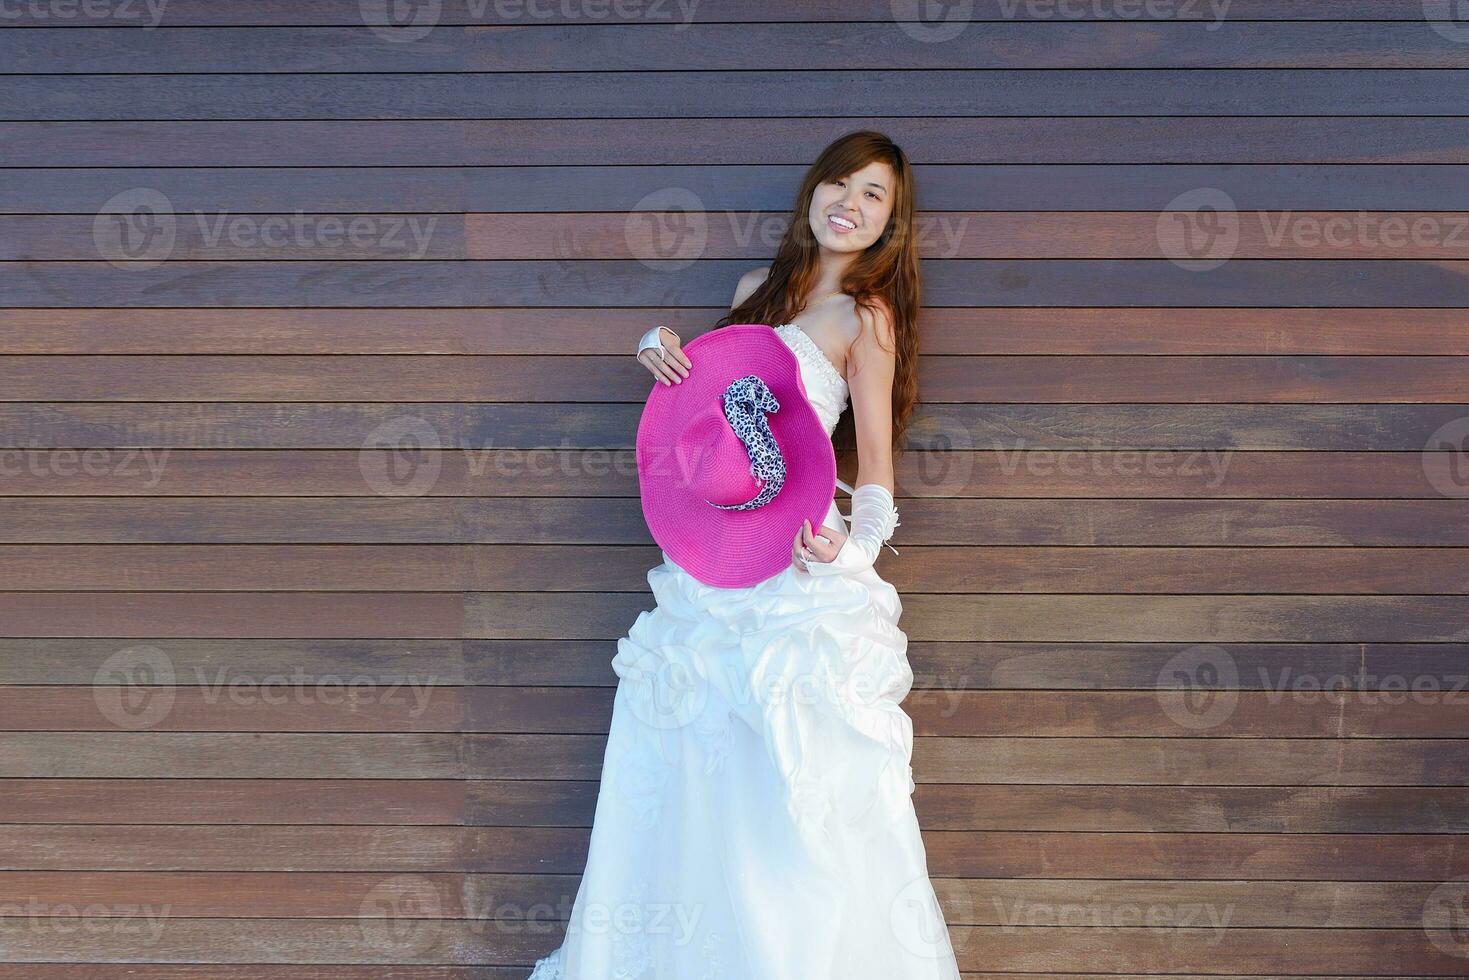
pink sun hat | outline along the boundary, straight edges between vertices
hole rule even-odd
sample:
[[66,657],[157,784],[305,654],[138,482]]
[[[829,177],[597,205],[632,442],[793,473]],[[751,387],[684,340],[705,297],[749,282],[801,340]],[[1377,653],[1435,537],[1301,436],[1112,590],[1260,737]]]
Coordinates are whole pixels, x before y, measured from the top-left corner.
[[796,355],[768,324],[735,324],[711,330],[682,346],[692,361],[689,376],[677,385],[654,384],[640,419],[635,446],[642,507],[649,530],[668,558],[704,584],[726,588],[749,587],[790,567],[792,543],[805,518],[819,529],[836,491],[836,463],[833,445],[806,393]]

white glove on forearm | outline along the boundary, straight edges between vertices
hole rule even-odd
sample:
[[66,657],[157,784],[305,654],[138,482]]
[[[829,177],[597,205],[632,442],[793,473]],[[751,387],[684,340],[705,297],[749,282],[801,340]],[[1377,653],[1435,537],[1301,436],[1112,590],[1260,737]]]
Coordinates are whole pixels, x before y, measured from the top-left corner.
[[891,536],[898,523],[898,516],[893,497],[884,485],[874,483],[863,483],[855,488],[851,495],[851,512],[848,536],[831,562],[807,561],[808,572],[813,575],[852,574],[873,566],[884,542]]
[[661,331],[666,330],[676,339],[680,339],[677,333],[667,326],[661,325],[652,328],[643,335],[634,354],[639,356],[644,349],[653,348],[659,351],[661,357],[665,350],[662,338]]

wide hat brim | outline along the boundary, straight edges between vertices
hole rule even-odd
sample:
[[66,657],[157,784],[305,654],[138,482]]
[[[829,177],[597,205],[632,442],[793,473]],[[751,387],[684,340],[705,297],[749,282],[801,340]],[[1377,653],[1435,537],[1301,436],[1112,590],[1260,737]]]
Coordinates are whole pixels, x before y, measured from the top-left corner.
[[[682,346],[692,363],[688,377],[674,386],[655,382],[641,416],[637,434],[636,453],[642,508],[650,533],[669,559],[704,584],[726,588],[743,588],[760,582],[790,567],[793,540],[804,519],[818,529],[826,517],[836,490],[836,462],[833,444],[805,390],[798,358],[768,324],[739,324],[713,329]],[[781,407],[765,416],[786,463],[786,480],[774,498],[764,505],[743,511],[718,509],[681,484],[673,450],[685,423],[722,395],[730,383],[750,373],[761,377]]]

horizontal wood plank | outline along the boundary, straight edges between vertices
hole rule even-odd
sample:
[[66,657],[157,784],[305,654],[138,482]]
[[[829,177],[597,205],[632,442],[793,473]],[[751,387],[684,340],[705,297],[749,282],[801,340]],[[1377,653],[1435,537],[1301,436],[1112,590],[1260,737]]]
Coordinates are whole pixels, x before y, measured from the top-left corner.
[[[5,780],[0,821],[17,823],[238,824],[448,825],[530,827],[589,827],[596,807],[598,783],[572,780],[431,780],[177,778],[104,780],[36,778]],[[1457,836],[1469,833],[1469,791],[1462,787],[1246,787],[923,784],[913,793],[917,818],[926,831],[978,831],[1281,834],[1417,834]],[[1334,875],[1354,859],[1342,858],[1335,865]]]
[[[1233,450],[930,449],[912,448],[893,461],[898,496],[1061,498],[1311,498],[1315,499],[1422,498],[1469,495],[1469,482],[1457,470],[1458,452],[1426,448],[1420,452],[1385,452]],[[395,458],[396,451],[368,438],[361,450],[221,450],[150,447],[3,451],[0,486],[8,496],[331,497],[370,496],[395,488],[376,479]],[[445,447],[420,452],[423,466],[434,466],[433,482],[403,483],[421,496],[502,497],[506,496],[635,497],[638,492],[635,458],[632,449],[527,449]],[[942,430],[929,439],[935,443],[945,438]]]
[[[646,596],[630,593],[566,593],[549,607],[537,592],[348,593],[9,592],[0,594],[0,628],[9,636],[341,638],[391,635],[404,638],[607,639],[625,635],[629,625],[649,604]],[[978,595],[952,596],[918,594],[904,597],[906,634],[920,640],[1163,642],[1463,642],[1469,638],[1469,597],[1449,595],[1373,596]]]
[[[469,687],[434,684],[428,674],[388,680],[363,671],[312,677],[301,670],[260,676],[242,668],[178,677],[172,661],[157,648],[142,644],[121,649],[98,669],[98,685],[0,687],[0,731],[155,733],[96,739],[98,752],[125,753],[164,745],[163,752],[192,752],[221,739],[206,736],[166,738],[156,733],[273,732],[249,743],[304,753],[309,745],[334,746],[357,765],[398,742],[392,737],[355,739],[349,735],[308,738],[285,733],[404,733],[402,744],[452,760],[456,766],[500,765],[499,758],[526,751],[527,761],[568,755],[582,765],[600,764],[600,752],[535,737],[539,734],[601,735],[611,718],[614,691],[606,687]],[[1219,686],[1239,670],[1226,650],[1205,646],[1184,650],[1153,679],[1157,689],[1134,691],[984,691],[930,686],[904,694],[901,699],[918,735],[1043,738],[1119,738],[1456,739],[1468,728],[1469,693],[1395,675],[1378,690],[1349,690],[1309,674],[1283,675],[1277,688],[1250,692]],[[1323,781],[1380,752],[1432,758],[1444,779],[1457,770],[1457,747],[1452,743],[1417,746],[1274,747],[1283,754],[1320,752]],[[990,756],[1003,751],[993,743],[957,741],[950,747],[957,765],[965,755]],[[745,688],[734,694],[744,709],[770,694]],[[1176,752],[1267,751],[1266,747],[1218,749],[1179,745]],[[407,738],[406,733],[463,733],[469,738]],[[708,690],[697,689],[674,697],[708,697]],[[1160,766],[1169,755],[1156,747]],[[292,765],[283,757],[265,764]]]
[[[794,6],[779,0],[742,0],[738,3],[660,8],[657,15],[636,7],[635,24],[776,23],[923,22],[921,10],[895,11],[886,0],[813,0]],[[203,0],[170,0],[167,23],[172,26],[360,26],[364,15],[355,0],[260,0],[241,8]],[[1371,0],[1338,0],[1326,6],[1315,0],[1233,0],[1229,7],[1230,19],[1277,21],[1371,21],[1416,20],[1423,15],[1417,8]],[[487,8],[470,0],[444,0],[433,23],[447,25],[519,24],[525,26],[588,23],[585,10],[563,10],[555,6]],[[1067,10],[1066,21],[1217,22],[1221,13],[1206,4],[1182,4],[1151,8],[1145,4],[1135,7],[1081,5]],[[102,7],[87,21],[60,18],[47,9],[18,8],[10,23],[19,27],[157,27],[143,6]],[[1002,0],[975,0],[967,19],[980,23],[1026,21],[1056,23],[1057,9],[1044,6],[1008,5]]]
[[[1007,73],[1001,86],[987,70],[913,70],[886,63],[883,71],[851,68],[801,70],[800,85],[792,85],[788,70],[552,71],[500,73],[413,72],[399,75],[280,73],[274,74],[16,75],[0,112],[4,119],[200,119],[359,118],[434,119],[461,118],[470,104],[480,118],[561,118],[824,116],[835,106],[880,106],[895,116],[1108,116],[1127,115],[1238,116],[1296,114],[1314,116],[1453,115],[1469,90],[1469,73],[1452,69],[1260,69],[1176,68],[1038,69]],[[1072,98],[1083,75],[1087,99]],[[313,92],[309,101],[298,98],[303,87]]]
[[[1003,210],[1003,191],[1013,193],[1011,206],[1047,210],[1066,200],[1075,209],[1132,206],[1151,197],[1151,181],[1188,169],[1199,175],[1195,186],[1221,186],[1243,207],[1286,206],[1278,180],[1315,207],[1420,208],[1462,207],[1465,195],[1448,181],[1469,159],[1469,118],[1461,116],[1256,116],[1232,118],[1227,127],[1190,117],[865,117],[832,115],[806,118],[675,119],[241,120],[120,120],[107,123],[108,139],[95,139],[95,124],[82,121],[0,121],[0,166],[68,168],[169,167],[334,168],[340,177],[357,167],[406,167],[449,194],[449,181],[433,179],[431,167],[479,167],[475,179],[515,180],[530,200],[474,195],[475,205],[461,210],[493,212],[530,203],[533,211],[560,211],[550,187],[528,171],[517,174],[490,169],[577,165],[596,175],[586,190],[562,183],[556,191],[588,201],[594,191],[613,192],[626,208],[636,205],[638,194],[622,195],[628,175],[618,178],[614,168],[641,168],[650,183],[661,166],[678,166],[681,182],[703,197],[737,207],[728,190],[736,188],[761,207],[778,209],[779,181],[747,180],[740,165],[793,176],[832,139],[863,124],[892,133],[924,178],[923,207],[955,211],[982,205]],[[46,212],[64,212],[65,188],[87,179],[86,173],[57,170],[58,189],[36,189]],[[996,169],[995,164],[1069,167],[1065,184],[1043,191],[1027,178],[1026,167]],[[1004,188],[976,187],[968,199],[957,194],[949,178],[983,168]],[[281,180],[281,198],[265,207],[335,192],[324,186],[292,189]],[[1124,164],[1147,172],[1135,184],[1082,165]],[[170,197],[189,188],[168,169],[151,169],[149,183],[164,180]],[[1115,196],[1081,195],[1073,180],[1094,191],[1108,179]],[[239,172],[229,191],[266,176]],[[1458,50],[1439,45],[1438,55],[1458,58]],[[1433,43],[1419,24],[1412,31]]]
[[[298,965],[276,964],[169,964],[149,963],[147,969],[150,980],[525,980],[531,964],[511,966],[469,966],[400,964],[352,965],[322,964]],[[129,964],[57,964],[0,964],[0,980],[135,980],[138,966]],[[1027,973],[1027,980],[1150,980],[1157,975],[1104,973]],[[1013,974],[962,970],[959,975],[965,980],[1013,980]],[[1172,974],[1174,980],[1213,980],[1218,974]],[[1280,975],[1264,976],[1254,975],[1236,980],[1287,980]],[[1328,977],[1294,975],[1290,980],[1336,980]],[[1428,977],[1401,977],[1405,980],[1434,980]]]
[[[707,120],[721,129],[703,138],[680,129],[688,120],[618,120],[631,134],[620,137],[632,159],[608,166],[592,120],[563,120],[563,141],[584,148],[585,164],[575,181],[549,180],[543,165],[568,162],[556,156],[518,167],[500,165],[492,133],[449,140],[440,151],[457,157],[476,152],[475,166],[425,166],[423,155],[378,166],[324,166],[320,156],[283,160],[273,145],[292,138],[289,119],[268,123],[252,167],[228,158],[194,168],[145,165],[68,169],[11,167],[0,189],[0,214],[87,214],[121,193],[144,187],[162,195],[160,213],[205,213],[216,225],[227,215],[334,212],[430,212],[438,214],[642,210],[669,186],[668,156],[692,160],[676,170],[678,185],[694,196],[682,199],[695,211],[785,211],[807,161],[831,139],[867,121],[904,139],[909,120],[897,117],[780,119],[761,118]],[[1455,150],[1454,117],[1426,117],[1271,117],[1260,120],[1278,155],[1292,152],[1296,122],[1333,127],[1337,149],[1324,152],[1334,162],[1233,164],[1182,146],[1165,153],[1166,136],[1153,136],[1154,154],[1168,163],[1140,163],[1126,150],[1130,141],[1112,139],[1117,120],[1052,119],[1054,149],[1033,152],[1021,139],[1007,162],[973,164],[951,135],[962,119],[935,117],[929,137],[941,166],[915,164],[926,211],[1164,211],[1181,195],[1205,186],[1223,191],[1235,208],[1382,211],[1469,210],[1462,145]],[[1180,145],[1229,140],[1235,129],[1208,118],[1180,118]],[[782,123],[801,131],[785,162],[770,162],[771,128]],[[1047,120],[988,118],[970,119],[974,141],[988,141],[991,128],[1032,126]],[[706,164],[711,148],[738,140],[744,125],[746,146],[732,166]],[[550,120],[519,120],[524,134],[542,132],[542,154],[555,154],[560,147]],[[939,305],[969,306],[1006,282],[1002,278]],[[191,133],[165,152],[183,152],[214,135],[209,128]],[[716,305],[729,296],[692,304],[657,295],[636,305]],[[409,125],[411,120],[343,120],[312,125]],[[564,290],[536,306],[574,306]],[[1448,150],[1416,150],[1425,139],[1451,144]],[[1370,292],[1343,306],[1377,306]],[[1376,125],[1378,144],[1365,143],[1362,128]],[[1091,144],[1080,159],[1106,164],[1074,163],[1077,143]],[[1096,306],[1095,290],[1068,306]],[[196,297],[167,304],[178,308],[205,305]],[[26,123],[0,120],[1,132],[15,132]],[[925,302],[934,303],[931,276],[926,276]],[[1419,155],[1448,157],[1441,163],[1419,163]],[[57,121],[32,125],[79,127],[83,123]],[[251,126],[249,119],[212,124]],[[211,168],[229,166],[228,181]],[[562,258],[576,259],[573,240]],[[118,120],[107,127],[145,125]],[[1142,125],[1146,120],[1125,118],[1124,125]],[[1448,132],[1422,127],[1443,122]],[[356,141],[377,144],[371,132]],[[1233,146],[1221,158],[1234,159]]]
[[[606,260],[636,258],[745,259],[759,264],[767,253],[769,241],[787,233],[789,215],[754,211],[650,210],[639,212],[536,212],[505,214],[365,213],[262,214],[246,216],[200,214],[168,219],[172,235],[167,256],[171,261]],[[929,259],[1125,259],[1189,258],[1181,237],[1194,211],[1071,211],[921,212],[915,217],[918,246]],[[1224,257],[1244,259],[1350,259],[1461,260],[1469,248],[1469,213],[1439,211],[1361,211],[1349,216],[1336,211],[1223,210],[1219,232],[1231,235]],[[70,215],[0,216],[0,261],[88,261],[99,256],[96,218]],[[680,233],[669,243],[670,229]]]
[[[423,735],[315,734],[286,720],[275,733],[242,724],[228,731],[262,733],[248,740],[198,733],[178,723],[111,735],[62,734],[64,721],[45,729],[8,723],[6,730],[26,732],[6,739],[14,747],[0,753],[0,778],[208,778],[219,772],[220,746],[245,742],[229,759],[236,778],[495,779],[599,780],[607,742],[605,735]],[[1103,734],[1061,737],[1067,730],[1035,725],[1022,737],[942,737],[921,735],[913,741],[913,774],[917,783],[1062,785],[1353,786],[1458,786],[1469,780],[1469,739],[1107,737]],[[71,752],[89,753],[87,760],[68,760]]]
[[[350,449],[355,452],[393,443],[410,427],[433,445],[484,451],[489,447],[611,452],[630,448],[634,439],[642,404],[593,402],[565,404],[365,403],[304,404],[294,403],[129,403],[125,406],[58,402],[0,403],[0,447],[23,449],[70,448]],[[1152,450],[1407,451],[1419,453],[1459,430],[1469,412],[1466,404],[1228,405],[1009,405],[971,402],[918,407],[904,448],[938,452],[965,451]],[[556,459],[511,456],[512,476]],[[967,473],[950,476],[947,467],[938,475],[943,486],[963,488]],[[152,462],[148,457],[124,457],[134,467]],[[6,466],[13,471],[22,460],[11,455]],[[614,460],[601,456],[594,462],[605,468]],[[578,469],[574,455],[564,469]]]
[[[0,824],[0,868],[31,871],[356,872],[582,874],[590,835],[586,828],[356,825],[262,825],[234,821],[171,826],[156,819],[124,825],[39,823]],[[1360,881],[1442,881],[1469,871],[1469,851],[1462,836],[1402,834],[1035,832],[923,830],[923,839],[933,875],[986,878],[1310,881],[1339,881],[1345,867]],[[57,798],[77,806],[78,820],[100,811],[106,800],[82,795],[122,784],[66,780]],[[151,790],[165,806],[190,787],[188,782],[150,780],[138,795]],[[24,815],[17,807],[38,798],[48,787],[10,781],[2,785],[22,788],[17,802],[6,807],[10,816]],[[131,790],[121,798],[132,804]]]
[[[529,916],[565,922],[577,890],[578,876],[442,873],[411,874],[407,881],[394,873],[134,872],[0,872],[0,887],[42,910],[62,907],[135,908],[155,921],[194,918],[326,918],[343,917],[425,919],[439,916],[488,922]],[[936,894],[950,924],[1029,926],[1113,924],[1110,917],[1152,913],[1159,927],[1266,928],[1421,928],[1424,905],[1432,899],[1437,882],[1155,881],[1144,879],[1029,879],[935,878]],[[433,899],[396,909],[380,897],[409,893],[409,889]]]
[[[282,356],[58,356],[0,357],[0,389],[7,401],[355,402],[360,404],[364,391],[378,391],[395,401],[552,402],[604,401],[645,402],[653,382],[645,366],[629,357],[364,355]],[[920,383],[929,404],[969,402],[976,390],[989,400],[1009,404],[1046,403],[1457,403],[1469,389],[1469,357],[1151,355],[931,356],[920,358]]]
[[[657,546],[505,545],[0,545],[0,591],[109,591],[125,580],[130,591],[434,591],[647,592],[647,573],[663,561]],[[884,566],[884,577],[903,593],[1280,594],[1469,594],[1469,553],[1462,548],[1166,548],[1086,548],[938,546],[910,546]]]
[[[688,340],[705,331],[727,311],[723,308],[473,309],[33,309],[0,307],[0,352],[7,354],[252,354],[266,349],[275,354],[628,354],[634,341],[651,323],[664,322]],[[1163,309],[926,307],[920,313],[920,347],[925,353],[938,355],[1045,354],[1176,354],[1469,355],[1469,311],[1448,309],[1173,308]]]
[[[1469,645],[1449,643],[1225,643],[1201,651],[1187,643],[909,641],[906,653],[915,676],[913,698],[930,691],[999,690],[1095,691],[1193,687],[1194,691],[1356,691],[1386,695],[1381,700],[1458,699],[1469,695]],[[297,679],[308,685],[350,678],[386,687],[477,685],[611,687],[619,681],[610,664],[617,651],[614,640],[340,639],[221,639],[148,637],[135,640],[115,638],[0,638],[0,685],[81,685],[93,689],[134,684],[142,679],[127,663],[145,666],[151,658],[179,684]],[[1214,669],[1201,672],[1204,651]],[[161,684],[163,675],[155,671],[149,681]]]
[[[141,253],[131,258],[112,253],[108,262],[0,263],[0,292],[12,308],[53,308],[115,305],[133,307],[371,307],[590,306],[594,307],[701,306],[728,303],[736,281],[751,268],[750,260],[654,258],[635,260],[562,259],[514,261],[444,260],[318,261],[150,261]],[[1165,259],[925,259],[923,267],[925,301],[935,306],[1162,307],[1469,307],[1469,260],[1427,261],[1384,259],[1238,259],[1223,262],[1203,277],[1183,263]],[[625,355],[619,362],[625,370],[647,370]]]
[[[1303,972],[1382,975],[1389,968],[1400,974],[1451,974],[1463,962],[1451,937],[1431,937],[1422,930],[1380,929],[1270,929],[1023,927],[960,925],[950,931],[962,967],[1032,972],[1036,969],[1137,971],[1263,973],[1287,959]],[[358,918],[305,920],[183,919],[171,921],[155,935],[100,935],[101,930],[65,934],[41,921],[32,930],[15,928],[21,920],[0,919],[6,938],[7,958],[20,962],[50,962],[63,955],[94,961],[129,962],[240,962],[238,950],[250,950],[251,962],[298,963],[524,963],[561,942],[562,927],[540,920],[517,920],[498,926],[460,919],[424,919],[411,928],[366,928]]]
[[[502,5],[502,14],[466,25],[436,22],[431,46],[383,43],[386,24],[376,33],[353,26],[179,28],[148,32],[124,46],[113,31],[38,26],[25,32],[0,32],[0,57],[13,72],[45,74],[156,74],[162,64],[172,72],[307,73],[626,71],[657,64],[662,70],[767,69],[884,69],[896,64],[919,70],[964,67],[973,69],[1243,67],[1469,68],[1469,52],[1434,43],[1439,37],[1408,21],[1362,24],[1341,20],[1263,22],[1220,18],[1205,33],[1192,18],[1084,21],[1071,15],[1059,23],[1028,19],[1002,6],[1004,21],[961,31],[941,45],[900,17],[901,6],[887,13],[888,24],[793,22],[781,26],[709,23],[691,7],[673,18],[652,16],[592,24],[538,24],[534,32],[495,23],[516,18],[510,5]],[[586,43],[589,29],[599,35],[596,44]]]
[[[522,497],[440,499],[384,496],[373,498],[260,499],[196,498],[0,498],[0,544],[342,544],[653,545],[638,499]],[[943,546],[959,539],[975,546],[1202,547],[1463,547],[1469,543],[1469,496],[1418,500],[1260,500],[1004,499],[898,496],[908,544]],[[890,557],[883,557],[876,566],[884,574]]]

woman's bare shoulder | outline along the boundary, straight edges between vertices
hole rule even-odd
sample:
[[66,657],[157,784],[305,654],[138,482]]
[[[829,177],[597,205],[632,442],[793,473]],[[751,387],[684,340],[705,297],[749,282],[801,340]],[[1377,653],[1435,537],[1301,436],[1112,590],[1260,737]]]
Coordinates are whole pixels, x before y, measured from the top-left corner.
[[887,355],[895,355],[895,327],[893,313],[890,305],[882,296],[874,296],[869,299],[870,306],[860,306],[854,303],[853,308],[845,319],[845,363],[859,367],[875,348]]
[[766,279],[770,271],[770,267],[766,266],[751,270],[743,275],[737,285],[734,297],[731,303],[731,309],[737,307],[749,297]]
[[876,341],[880,347],[889,348],[895,339],[895,319],[891,306],[883,296],[877,295],[870,298],[870,307],[856,307],[853,312],[856,323],[856,340],[866,336]]

